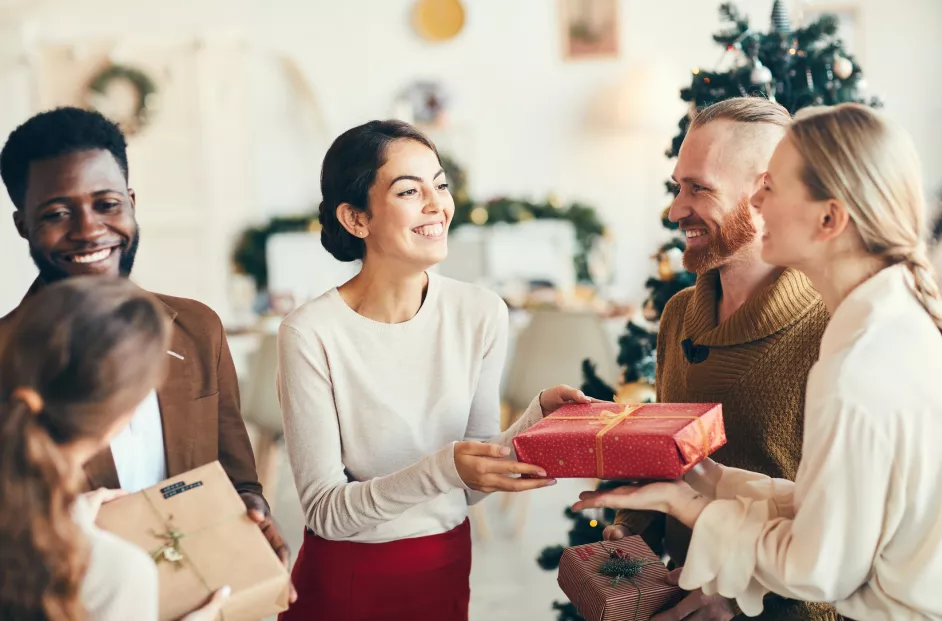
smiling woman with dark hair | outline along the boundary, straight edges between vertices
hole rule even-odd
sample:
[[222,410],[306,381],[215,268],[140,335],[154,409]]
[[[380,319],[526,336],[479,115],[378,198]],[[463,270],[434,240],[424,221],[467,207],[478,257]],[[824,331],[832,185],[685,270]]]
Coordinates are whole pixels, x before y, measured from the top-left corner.
[[553,484],[539,468],[509,460],[512,436],[568,401],[587,401],[579,391],[563,386],[543,391],[512,428],[500,436],[500,380],[507,350],[508,310],[494,292],[437,275],[429,269],[445,258],[454,205],[437,151],[428,138],[406,123],[378,120],[349,130],[334,141],[323,162],[321,218],[323,246],[341,261],[363,260],[361,272],[347,283],[302,306],[288,317],[279,331],[279,388],[289,457],[309,529],[293,573],[300,599],[281,617],[286,620],[351,621],[355,619],[454,621],[467,619],[471,546],[467,503],[483,497],[480,492],[528,490]]

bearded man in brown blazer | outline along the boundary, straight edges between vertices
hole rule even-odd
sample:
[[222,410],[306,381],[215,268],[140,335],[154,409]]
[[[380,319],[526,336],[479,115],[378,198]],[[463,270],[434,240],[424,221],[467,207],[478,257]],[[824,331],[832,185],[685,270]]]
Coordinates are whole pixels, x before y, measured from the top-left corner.
[[[83,275],[130,276],[139,240],[139,229],[135,215],[135,192],[128,187],[128,168],[125,139],[119,128],[99,114],[74,108],[62,108],[36,115],[12,133],[0,154],[0,175],[16,208],[13,217],[18,232],[26,241],[40,274],[26,296],[61,278]],[[210,308],[194,300],[158,295],[174,325],[167,381],[138,407],[129,426],[86,467],[89,488],[120,488],[134,492],[204,464],[219,460],[249,511],[283,561],[287,562],[288,550],[274,525],[256,473],[254,456],[240,411],[237,377],[221,321]],[[0,320],[0,343],[14,313]]]

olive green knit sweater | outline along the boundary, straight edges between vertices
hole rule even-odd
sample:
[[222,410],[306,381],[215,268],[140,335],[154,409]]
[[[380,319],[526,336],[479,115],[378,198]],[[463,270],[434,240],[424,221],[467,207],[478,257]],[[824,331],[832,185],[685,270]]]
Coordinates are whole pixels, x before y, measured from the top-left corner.
[[[801,455],[804,396],[808,372],[817,359],[821,337],[828,320],[826,308],[808,279],[798,271],[785,270],[773,284],[758,292],[724,322],[717,326],[717,304],[720,284],[717,270],[701,275],[694,286],[675,295],[666,306],[661,319],[657,345],[657,398],[659,402],[721,402],[728,442],[711,457],[719,463],[794,481]],[[620,512],[615,522],[624,524],[634,532],[643,532],[652,544],[663,535],[665,548],[675,563],[683,564],[691,533],[675,520],[643,513]],[[761,619],[767,621],[839,619],[831,608],[823,605],[810,605],[770,596]],[[687,361],[681,343],[688,338],[706,358],[695,364]]]

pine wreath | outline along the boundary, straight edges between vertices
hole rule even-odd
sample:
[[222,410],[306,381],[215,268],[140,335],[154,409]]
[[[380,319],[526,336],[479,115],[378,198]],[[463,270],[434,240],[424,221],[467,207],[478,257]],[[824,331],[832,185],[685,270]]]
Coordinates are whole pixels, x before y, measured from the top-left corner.
[[107,96],[109,85],[116,81],[127,81],[133,86],[137,95],[137,104],[136,109],[130,118],[116,119],[122,127],[123,131],[130,135],[138,132],[149,122],[152,110],[156,86],[152,79],[141,70],[127,66],[114,64],[109,66],[97,75],[88,86],[92,107],[98,108],[94,104],[94,98]]

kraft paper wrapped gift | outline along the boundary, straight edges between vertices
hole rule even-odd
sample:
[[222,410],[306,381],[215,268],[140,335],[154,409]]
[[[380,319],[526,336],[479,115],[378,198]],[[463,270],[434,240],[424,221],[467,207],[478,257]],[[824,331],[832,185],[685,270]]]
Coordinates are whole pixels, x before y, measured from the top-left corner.
[[596,543],[568,548],[563,553],[558,572],[558,584],[586,621],[647,621],[655,614],[679,604],[685,594],[680,588],[667,582],[668,570],[639,536],[630,536],[617,541]]
[[205,603],[212,593],[227,584],[233,590],[223,609],[222,621],[255,621],[281,612],[288,607],[289,583],[288,573],[259,528],[246,514],[246,507],[218,462],[213,462],[136,493],[117,499],[102,506],[97,519],[97,525],[141,547],[155,559],[160,574],[159,617],[161,621],[175,620]]
[[565,405],[513,439],[518,461],[543,467],[550,478],[590,478],[628,480],[670,480],[682,477],[686,472],[726,443],[721,404],[715,403],[661,403],[628,405],[606,402]]

